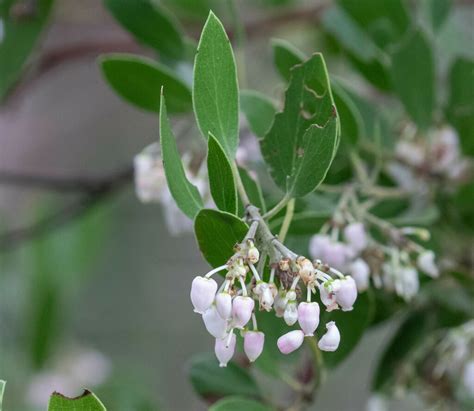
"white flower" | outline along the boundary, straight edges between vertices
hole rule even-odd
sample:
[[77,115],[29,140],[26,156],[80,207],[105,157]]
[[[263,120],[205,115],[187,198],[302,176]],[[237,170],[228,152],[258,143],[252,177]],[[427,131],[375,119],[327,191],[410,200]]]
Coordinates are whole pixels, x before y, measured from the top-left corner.
[[364,225],[360,222],[356,222],[348,225],[344,228],[344,236],[346,241],[352,249],[356,251],[356,252],[360,252],[366,248],[368,243],[368,240]]
[[285,290],[281,289],[280,291],[275,298],[274,304],[274,308],[276,316],[279,317],[283,317],[288,301],[288,299],[286,295],[287,294]]
[[300,326],[302,330],[305,334],[305,336],[313,336],[315,331],[319,324],[320,310],[319,305],[315,302],[301,302],[298,306],[298,321]]
[[144,149],[141,153],[137,154],[134,158],[135,186],[137,197],[143,202],[158,202],[161,198],[162,191],[166,184],[166,179],[162,162],[160,148],[158,143],[154,143]]
[[336,301],[342,309],[344,311],[351,311],[355,302],[357,298],[357,287],[355,282],[353,278],[347,275],[344,279],[340,280],[340,285],[339,289],[335,293]]
[[396,143],[395,152],[398,158],[402,160],[409,165],[417,167],[421,166],[424,162],[426,157],[424,149],[422,145],[411,142],[405,140],[401,140]]
[[450,168],[456,164],[460,158],[461,152],[460,154],[459,139],[457,133],[452,127],[446,126],[438,130],[434,135],[431,147],[431,155],[433,159],[433,169],[440,172],[448,172]]
[[190,295],[192,303],[194,307],[194,312],[202,314],[210,307],[214,300],[218,285],[214,279],[198,276],[193,279]]
[[315,234],[317,235],[312,236],[309,244],[309,252],[310,256],[314,259],[322,259],[326,249],[327,245],[331,243],[329,236],[320,234]]
[[215,343],[215,354],[219,362],[219,367],[226,367],[228,362],[230,361],[234,354],[236,345],[236,337],[234,333],[231,333],[230,340],[227,338],[216,338]]
[[318,347],[323,351],[333,352],[338,348],[340,341],[340,334],[338,329],[334,321],[332,321],[326,324],[327,331],[321,338],[318,343]]
[[260,307],[269,312],[272,308],[274,302],[274,298],[273,291],[270,287],[271,286],[267,283],[261,282],[263,283],[258,284],[256,288],[258,287],[258,291],[259,301]]
[[320,297],[322,302],[326,307],[326,311],[330,312],[336,309],[338,309],[338,305],[336,301],[336,296],[335,292],[339,289],[340,285],[340,280],[335,280],[333,281],[327,281],[319,285]]
[[232,309],[232,313],[234,324],[236,328],[243,328],[247,324],[251,317],[254,307],[254,300],[247,296],[238,296],[234,298]]
[[418,268],[430,276],[434,278],[439,277],[439,271],[438,267],[435,262],[435,256],[434,252],[430,250],[426,250],[418,255],[417,264]]
[[280,351],[284,354],[289,354],[294,351],[298,349],[302,344],[304,340],[304,335],[303,331],[299,330],[294,330],[287,333],[280,337],[277,341],[277,345]]
[[462,380],[463,384],[470,396],[470,397],[474,398],[474,359],[469,361],[468,361],[464,367],[462,378]]
[[263,332],[255,331],[247,331],[244,335],[244,351],[248,358],[250,362],[254,362],[260,355],[263,352],[265,336]]
[[395,287],[397,294],[401,296],[406,300],[410,300],[418,293],[419,289],[419,281],[418,274],[415,268],[411,267],[402,267],[398,273],[398,277],[395,281]]
[[220,338],[224,338],[226,334],[227,330],[227,321],[222,318],[217,311],[215,305],[212,305],[202,316],[205,326],[208,332],[214,337],[218,339]]
[[284,313],[284,319],[287,325],[291,326],[295,324],[298,319],[298,312],[297,305],[295,300],[292,300],[287,303]]
[[352,256],[352,250],[345,244],[341,242],[330,242],[325,246],[322,258],[324,264],[325,263],[339,270],[343,270],[345,268],[349,258]]
[[369,285],[369,281],[370,269],[367,263],[363,259],[359,258],[351,263],[349,267],[349,271],[351,275],[354,279],[356,283],[358,292],[366,291]]
[[250,263],[255,264],[259,261],[259,257],[260,255],[258,250],[255,246],[251,246],[248,251],[247,254],[247,258]]
[[216,302],[216,307],[217,311],[221,317],[225,320],[227,320],[231,317],[232,313],[232,298],[230,294],[226,292],[221,292],[216,295],[215,304]]

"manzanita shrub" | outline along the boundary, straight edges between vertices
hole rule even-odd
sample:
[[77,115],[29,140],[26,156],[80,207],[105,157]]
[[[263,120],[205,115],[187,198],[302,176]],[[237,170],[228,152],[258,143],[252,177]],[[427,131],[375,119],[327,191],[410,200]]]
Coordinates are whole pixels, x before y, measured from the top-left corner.
[[[472,120],[453,107],[473,107],[456,85],[460,80],[451,74],[452,89],[446,109],[439,105],[435,85],[435,55],[427,34],[415,24],[402,2],[392,1],[389,10],[380,2],[343,2],[327,9],[321,20],[329,38],[336,42],[363,77],[376,88],[376,105],[357,93],[345,79],[332,77],[321,51],[306,55],[284,40],[272,40],[275,67],[286,85],[278,101],[239,85],[245,62],[237,60],[223,24],[211,11],[195,46],[168,15],[148,2],[149,12],[168,19],[156,41],[129,18],[123,2],[111,0],[107,3],[118,20],[141,42],[157,50],[170,65],[131,55],[104,55],[100,61],[105,77],[117,93],[136,106],[158,113],[160,145],[154,144],[135,157],[137,195],[144,202],[162,202],[172,233],[193,229],[200,251],[212,268],[190,280],[190,296],[196,321],[203,321],[216,357],[198,355],[191,363],[190,378],[197,393],[206,400],[232,396],[213,406],[214,410],[291,408],[296,410],[311,402],[313,394],[324,381],[325,369],[339,365],[352,351],[367,329],[402,311],[405,319],[381,360],[374,379],[373,390],[386,396],[416,381],[427,392],[435,388],[424,363],[437,355],[436,343],[423,351],[422,361],[417,350],[424,346],[429,332],[443,339],[453,326],[469,327],[471,302],[458,311],[451,298],[440,298],[438,282],[455,282],[454,288],[472,296],[472,278],[461,272],[443,279],[459,267],[437,259],[432,248],[442,248],[427,229],[440,215],[437,196],[451,196],[469,180],[471,161],[461,150],[472,131]],[[462,358],[471,365],[442,368],[440,375],[452,384],[463,380],[464,388],[455,392],[447,404],[472,400],[472,338],[464,336]],[[170,117],[193,111],[201,142],[181,156]],[[263,392],[253,376],[260,371],[289,384],[294,390],[294,404],[277,404]],[[389,99],[399,99],[395,115],[386,116],[380,106],[391,106]],[[194,54],[192,79],[171,68],[188,67]],[[377,21],[388,25],[380,28],[385,34],[375,31]],[[184,222],[176,206],[194,225]],[[240,42],[237,56],[244,52]],[[288,376],[288,366],[296,376]],[[383,401],[378,395],[373,402]]]
[[[229,2],[233,23],[232,43],[220,19],[210,10],[197,44],[173,14],[153,0],[108,0],[104,2],[117,21],[156,57],[117,53],[102,55],[98,61],[107,83],[126,101],[158,116],[159,140],[134,157],[136,193],[142,202],[161,202],[171,235],[193,230],[199,248],[210,269],[189,279],[189,321],[200,321],[209,333],[209,345],[214,354],[198,354],[190,361],[189,376],[197,395],[209,402],[212,411],[289,409],[300,410],[311,404],[326,375],[348,357],[368,330],[396,316],[400,326],[378,360],[372,383],[372,409],[382,409],[384,400],[409,389],[443,409],[471,409],[474,405],[474,286],[473,261],[474,187],[472,177],[472,156],[474,152],[474,61],[466,55],[447,55],[437,42],[450,11],[450,1],[429,1],[408,5],[401,0],[340,0],[317,10],[323,41],[313,53],[305,53],[283,39],[267,41],[280,82],[272,96],[246,88],[245,31],[236,2]],[[103,410],[103,406],[89,391],[76,400],[54,394],[49,410]],[[289,398],[273,398],[260,380],[281,384],[291,391]],[[343,64],[342,76],[333,75],[332,61]],[[177,139],[175,130],[185,125],[188,132]],[[196,1],[200,13],[209,7]]]

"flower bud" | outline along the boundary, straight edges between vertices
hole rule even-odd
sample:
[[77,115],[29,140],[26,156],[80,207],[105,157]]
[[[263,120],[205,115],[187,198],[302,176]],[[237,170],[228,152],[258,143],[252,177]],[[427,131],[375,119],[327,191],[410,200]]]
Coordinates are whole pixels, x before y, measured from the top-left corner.
[[299,330],[294,330],[287,333],[280,337],[277,341],[277,345],[280,351],[284,354],[289,354],[298,349],[302,344],[304,340],[304,335],[303,331]]
[[350,255],[350,248],[346,244],[339,242],[331,242],[325,247],[325,251],[323,255],[323,262],[339,270],[343,270],[347,263],[348,258]]
[[317,234],[313,236],[312,235],[309,246],[309,250],[310,256],[314,259],[323,259],[323,258],[327,245],[331,243],[329,236],[325,235]]
[[232,298],[230,294],[226,292],[221,292],[216,295],[216,299],[215,300],[217,312],[218,312],[222,319],[227,320],[231,317],[232,311]]
[[266,287],[263,287],[259,296],[259,301],[260,307],[269,312],[272,308],[274,301],[274,297],[271,289],[268,284],[264,283]]
[[369,281],[370,269],[367,263],[363,259],[359,258],[352,262],[349,268],[350,273],[352,277],[355,281],[357,286],[357,290],[360,292],[365,291],[369,285]]
[[216,281],[210,278],[200,277],[202,276],[198,276],[194,278],[192,283],[190,296],[192,303],[194,307],[194,312],[202,314],[210,307],[214,300],[215,295],[218,287]]
[[418,255],[417,262],[418,268],[430,276],[434,278],[439,277],[439,270],[435,262],[435,256],[434,252],[430,250],[426,250]]
[[312,262],[308,259],[304,257],[299,257],[297,261],[297,264],[299,268],[299,274],[302,279],[305,283],[314,279],[315,270]]
[[319,285],[320,297],[322,302],[326,307],[326,311],[329,312],[339,308],[336,299],[335,291],[339,289],[340,285],[340,280],[335,280],[333,281],[327,281]]
[[339,289],[335,293],[336,297],[336,301],[342,309],[344,311],[352,311],[354,304],[357,298],[357,287],[355,282],[353,278],[347,275],[345,278],[340,281],[340,285]]
[[286,307],[288,300],[286,296],[286,291],[284,290],[280,290],[280,291],[275,298],[274,305],[274,309],[277,317],[283,317]]
[[350,246],[353,249],[358,252],[364,250],[367,246],[368,241],[366,232],[363,223],[359,222],[355,222],[348,225],[344,228],[344,237],[346,241]]
[[327,331],[321,338],[318,343],[318,347],[323,351],[333,352],[338,348],[340,341],[340,334],[338,329],[334,321],[332,321],[326,324]]
[[234,333],[232,333],[228,346],[228,338],[216,338],[215,345],[215,354],[219,362],[219,367],[226,367],[228,362],[230,361],[234,354],[236,345],[236,337]]
[[251,246],[248,251],[247,256],[248,261],[253,264],[255,264],[258,262],[259,258],[260,255],[258,250],[255,246]]
[[291,326],[297,322],[298,318],[298,312],[297,305],[295,300],[289,301],[286,307],[284,313],[284,319],[287,325]]
[[244,335],[244,351],[248,358],[250,362],[254,362],[260,355],[263,352],[265,336],[263,332],[255,331],[247,331]]
[[232,313],[234,324],[236,328],[243,328],[247,324],[251,317],[254,307],[254,300],[247,296],[237,296],[234,300],[232,308]]
[[298,321],[300,326],[302,330],[305,334],[305,336],[313,336],[315,331],[319,324],[320,310],[319,305],[315,302],[301,302],[298,307]]
[[218,338],[224,338],[226,334],[227,328],[227,321],[222,318],[217,311],[216,307],[213,304],[202,316],[205,326],[207,330],[213,337]]
[[403,297],[407,301],[411,300],[418,292],[419,288],[419,282],[418,273],[416,269],[410,266],[409,267],[405,267],[400,270],[395,280],[395,287],[397,294]]

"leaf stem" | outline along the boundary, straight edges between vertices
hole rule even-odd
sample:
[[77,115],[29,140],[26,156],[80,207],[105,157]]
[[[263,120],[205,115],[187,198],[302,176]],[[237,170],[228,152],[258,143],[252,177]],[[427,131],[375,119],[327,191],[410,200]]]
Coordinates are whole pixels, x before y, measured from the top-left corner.
[[286,207],[286,211],[284,219],[281,227],[279,232],[278,239],[283,243],[285,239],[289,229],[292,220],[294,215],[295,201],[293,197],[288,203]]
[[291,199],[291,198],[288,194],[284,194],[286,195],[281,199],[279,203],[278,203],[270,210],[261,217],[265,219],[270,219],[273,217],[280,211],[284,208]]

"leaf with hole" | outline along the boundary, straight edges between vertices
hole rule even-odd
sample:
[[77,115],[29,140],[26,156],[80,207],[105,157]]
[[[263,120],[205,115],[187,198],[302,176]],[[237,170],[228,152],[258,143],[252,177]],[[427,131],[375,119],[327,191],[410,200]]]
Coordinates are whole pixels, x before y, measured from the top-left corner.
[[106,411],[106,409],[102,402],[95,396],[92,392],[85,390],[81,396],[74,398],[70,398],[66,397],[61,394],[56,392],[51,395],[48,407],[48,411]]
[[271,128],[261,141],[261,150],[265,161],[275,182],[288,196],[297,197],[303,196],[313,191],[324,179],[334,157],[339,143],[340,128],[339,121],[331,92],[327,70],[323,57],[320,53],[315,53],[311,58],[291,70],[292,74],[288,88],[285,94],[285,105],[283,111],[277,113]]
[[291,73],[290,72],[291,68],[298,64],[302,63],[307,57],[299,50],[286,40],[277,39],[273,39],[272,43],[274,64],[278,72],[284,80],[289,81]]

